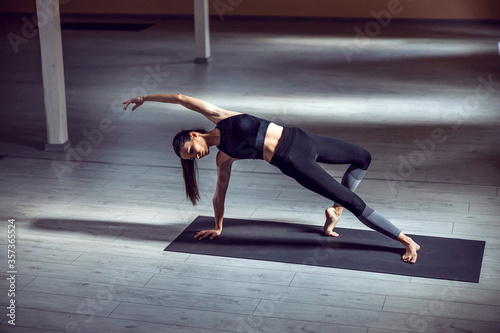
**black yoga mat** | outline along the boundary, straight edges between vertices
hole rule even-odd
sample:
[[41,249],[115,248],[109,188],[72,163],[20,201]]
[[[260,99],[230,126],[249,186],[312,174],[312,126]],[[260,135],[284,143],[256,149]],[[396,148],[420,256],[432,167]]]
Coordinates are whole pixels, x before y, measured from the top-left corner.
[[479,282],[485,242],[481,241],[413,235],[409,235],[422,247],[416,264],[407,264],[400,259],[405,250],[403,245],[374,231],[334,228],[341,235],[335,238],[324,235],[321,226],[276,222],[225,218],[223,233],[213,240],[204,239],[200,241],[193,238],[197,231],[214,228],[214,217],[199,216],[164,250],[168,251],[280,262],[338,268],[410,276],[471,282]]

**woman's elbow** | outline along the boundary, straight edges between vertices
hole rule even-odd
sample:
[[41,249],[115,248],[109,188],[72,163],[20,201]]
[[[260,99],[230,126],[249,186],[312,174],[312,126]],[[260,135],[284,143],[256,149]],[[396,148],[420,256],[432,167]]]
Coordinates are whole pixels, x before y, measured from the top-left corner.
[[217,206],[224,205],[225,198],[222,196],[218,194],[215,194],[212,199],[213,204]]

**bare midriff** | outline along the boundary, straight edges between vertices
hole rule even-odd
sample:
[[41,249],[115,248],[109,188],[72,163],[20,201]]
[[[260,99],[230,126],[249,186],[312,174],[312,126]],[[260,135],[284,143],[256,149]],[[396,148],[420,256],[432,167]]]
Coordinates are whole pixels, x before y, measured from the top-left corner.
[[264,144],[263,158],[268,162],[270,162],[278,146],[283,133],[283,127],[271,122],[268,127],[266,133]]

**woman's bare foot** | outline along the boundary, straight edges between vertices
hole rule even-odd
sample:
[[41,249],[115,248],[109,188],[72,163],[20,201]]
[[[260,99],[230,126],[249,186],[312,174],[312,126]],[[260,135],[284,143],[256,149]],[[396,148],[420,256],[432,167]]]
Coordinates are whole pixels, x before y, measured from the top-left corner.
[[339,233],[333,232],[333,230],[337,224],[341,216],[344,207],[335,205],[332,207],[330,207],[325,210],[325,213],[326,219],[324,227],[324,231],[326,235],[334,237],[338,237]]
[[420,251],[420,246],[409,237],[405,235],[405,234],[401,232],[397,240],[401,242],[406,247],[406,251],[404,255],[402,256],[402,260],[407,263],[414,264],[416,261],[418,256],[417,252]]

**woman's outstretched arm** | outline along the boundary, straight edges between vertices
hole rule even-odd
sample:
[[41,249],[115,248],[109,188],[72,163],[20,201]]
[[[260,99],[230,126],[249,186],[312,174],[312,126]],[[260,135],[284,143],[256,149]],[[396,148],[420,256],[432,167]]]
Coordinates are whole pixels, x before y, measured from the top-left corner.
[[217,167],[217,174],[218,176],[216,190],[212,200],[214,209],[215,221],[215,228],[210,230],[204,230],[197,233],[194,237],[200,240],[209,237],[212,239],[221,234],[223,221],[225,199],[231,173],[232,164],[236,159],[229,157],[224,152],[219,152],[216,157]]
[[188,109],[192,110],[201,114],[211,121],[216,124],[221,120],[234,115],[239,114],[239,112],[228,111],[220,108],[208,102],[192,97],[187,96],[180,94],[157,94],[153,95],[144,95],[133,98],[123,103],[125,111],[132,102],[136,105],[131,109],[133,111],[147,101],[164,103],[179,104]]

